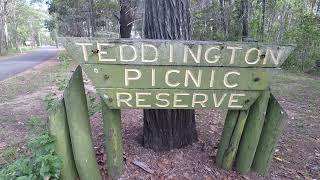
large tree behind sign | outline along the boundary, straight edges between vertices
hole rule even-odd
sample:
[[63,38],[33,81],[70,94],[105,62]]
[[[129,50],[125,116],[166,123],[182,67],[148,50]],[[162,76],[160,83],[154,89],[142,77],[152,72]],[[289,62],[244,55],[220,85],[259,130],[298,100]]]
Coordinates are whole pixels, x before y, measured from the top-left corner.
[[[169,150],[174,148],[178,148],[186,146],[197,140],[197,136],[194,110],[144,110],[144,117],[143,138],[144,146],[156,150]],[[148,39],[175,39],[190,40],[191,38],[190,4],[189,0],[147,0],[145,3],[145,14],[144,33],[144,37]]]

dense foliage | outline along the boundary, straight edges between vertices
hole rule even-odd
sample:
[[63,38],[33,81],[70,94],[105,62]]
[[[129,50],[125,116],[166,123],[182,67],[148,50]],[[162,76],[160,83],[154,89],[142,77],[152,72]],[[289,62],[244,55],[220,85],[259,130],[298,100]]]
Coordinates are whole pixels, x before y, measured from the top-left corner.
[[[248,1],[249,27],[249,36],[251,41],[261,41],[273,43],[285,43],[296,44],[297,48],[284,65],[284,68],[293,70],[306,72],[315,69],[319,71],[319,67],[316,67],[316,62],[320,62],[320,52],[318,51],[320,39],[320,0],[308,0],[304,1],[296,0],[252,0]],[[193,0],[193,26],[194,30],[193,35],[194,39],[207,40],[224,40],[239,41],[242,37],[242,29],[243,17],[241,4],[242,0],[237,1],[233,0]]]
[[28,145],[29,152],[32,155],[28,156],[22,157],[10,164],[6,167],[0,171],[0,179],[7,180],[15,179],[22,180],[27,180],[50,179],[59,179],[61,167],[62,167],[62,162],[59,157],[55,153],[55,148],[54,139],[48,134],[44,134],[30,141]]
[[44,9],[39,6],[34,5],[30,3],[32,1],[22,0],[1,0],[0,3],[0,55],[6,54],[12,50],[21,51],[21,46],[41,46],[44,42],[48,44],[50,41],[49,33],[44,27],[44,20],[49,17],[49,16],[45,9]]

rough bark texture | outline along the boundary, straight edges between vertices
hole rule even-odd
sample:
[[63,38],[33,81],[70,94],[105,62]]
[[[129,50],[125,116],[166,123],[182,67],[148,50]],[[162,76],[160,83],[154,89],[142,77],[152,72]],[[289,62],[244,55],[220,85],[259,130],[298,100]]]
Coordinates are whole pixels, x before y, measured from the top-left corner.
[[266,3],[266,0],[262,0],[262,15],[261,20],[260,35],[261,41],[265,40],[264,39],[264,34],[265,20]]
[[96,29],[96,19],[95,21],[96,17],[95,4],[94,0],[90,0],[90,29],[89,34],[90,34],[89,36],[95,37]]
[[191,40],[191,23],[190,6],[189,8],[190,3],[189,0],[161,0],[163,1],[155,0],[149,0],[145,2],[145,19],[144,34],[145,38],[152,39],[176,39]]
[[220,4],[220,10],[221,22],[224,34],[224,39],[227,39],[228,37],[228,31],[226,19],[225,10],[226,12],[225,7],[225,1],[223,0],[219,0]]
[[242,22],[242,35],[243,39],[245,39],[249,37],[249,4],[248,0],[241,0],[241,10],[240,14],[241,12]]
[[132,29],[133,28],[134,14],[134,10],[136,6],[136,0],[120,0],[120,20],[120,34],[121,38],[130,38]]
[[[197,141],[197,134],[196,130],[194,110],[144,110],[144,121],[143,134],[144,132],[143,140],[144,146],[152,149],[158,151],[184,147]],[[144,37],[150,39],[177,39],[190,40],[191,38],[190,4],[189,0],[149,0],[145,2],[145,16]]]

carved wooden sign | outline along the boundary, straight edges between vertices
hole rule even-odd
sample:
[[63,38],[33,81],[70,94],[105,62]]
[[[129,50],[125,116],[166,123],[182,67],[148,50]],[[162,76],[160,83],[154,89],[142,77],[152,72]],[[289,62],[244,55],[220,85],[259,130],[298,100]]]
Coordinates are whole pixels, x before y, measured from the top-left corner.
[[132,108],[155,109],[197,109],[201,108],[242,109],[248,109],[254,102],[263,90],[268,89],[270,82],[270,75],[268,69],[279,67],[294,49],[292,45],[270,45],[261,43],[193,41],[144,40],[114,39],[100,39],[66,38],[64,40],[66,49],[73,59],[78,61],[82,66],[84,71],[101,95],[108,106],[112,109]]

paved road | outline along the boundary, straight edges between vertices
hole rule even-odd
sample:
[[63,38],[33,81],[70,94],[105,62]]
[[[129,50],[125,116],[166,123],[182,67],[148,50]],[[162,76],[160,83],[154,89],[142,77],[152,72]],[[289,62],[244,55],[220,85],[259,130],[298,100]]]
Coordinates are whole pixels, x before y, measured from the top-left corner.
[[44,47],[32,51],[25,54],[15,56],[0,58],[0,81],[6,79],[24,71],[50,59],[56,56],[57,54],[58,49],[57,49],[53,47]]

